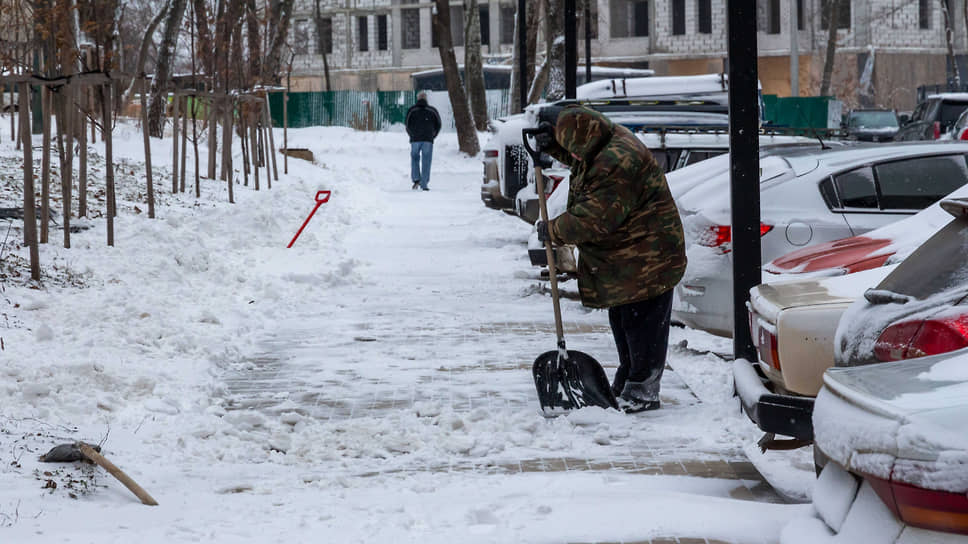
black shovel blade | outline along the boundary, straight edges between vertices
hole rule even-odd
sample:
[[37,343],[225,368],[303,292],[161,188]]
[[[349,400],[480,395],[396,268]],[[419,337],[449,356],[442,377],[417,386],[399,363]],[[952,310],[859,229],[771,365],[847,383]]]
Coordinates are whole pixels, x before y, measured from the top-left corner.
[[533,376],[542,412],[555,414],[588,406],[596,406],[604,408],[618,408],[607,377],[603,368],[595,359],[583,352],[567,350],[567,358],[561,358],[559,350],[552,350],[538,356],[533,365]]

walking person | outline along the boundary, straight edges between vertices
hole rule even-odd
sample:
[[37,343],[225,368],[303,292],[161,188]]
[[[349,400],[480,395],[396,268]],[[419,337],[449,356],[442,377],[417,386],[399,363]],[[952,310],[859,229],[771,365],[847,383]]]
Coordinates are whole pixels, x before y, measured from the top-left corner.
[[567,210],[555,219],[537,224],[539,238],[557,245],[574,244],[579,248],[578,283],[582,304],[592,308],[607,308],[620,363],[611,386],[620,406],[626,413],[660,409],[660,383],[666,360],[673,289],[684,273],[686,262],[682,224],[662,169],[642,142],[626,128],[611,121],[599,112],[577,105],[564,108],[554,126],[546,123],[546,131],[535,140],[539,148],[571,167]]
[[411,178],[413,190],[421,189],[427,192],[429,182],[434,140],[441,129],[441,122],[440,117],[436,109],[428,104],[426,92],[422,91],[417,94],[417,102],[408,109],[405,123],[411,146]]

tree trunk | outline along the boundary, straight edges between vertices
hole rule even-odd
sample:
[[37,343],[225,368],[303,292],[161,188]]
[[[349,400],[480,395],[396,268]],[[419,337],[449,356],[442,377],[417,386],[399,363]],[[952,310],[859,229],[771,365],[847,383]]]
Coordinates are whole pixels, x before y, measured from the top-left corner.
[[529,1],[527,4],[526,16],[527,26],[527,41],[526,45],[527,57],[527,81],[531,81],[534,79],[537,65],[537,39],[540,21],[541,21],[541,8],[544,2],[534,1]]
[[836,49],[837,33],[837,16],[839,9],[839,0],[829,0],[827,8],[828,35],[827,42],[826,53],[819,96],[827,96],[830,89],[831,80]]
[[269,9],[269,27],[272,32],[269,42],[269,46],[266,56],[264,74],[267,83],[277,85],[281,83],[283,64],[284,47],[288,38],[291,21],[291,15],[293,7],[293,0],[272,0]]
[[519,31],[520,25],[524,23],[522,15],[516,9],[515,13],[512,46],[512,55],[511,62],[512,66],[510,86],[509,90],[510,98],[510,112],[515,113],[523,111],[520,95],[520,54]]
[[437,20],[438,48],[445,77],[449,97],[455,120],[460,151],[473,156],[479,153],[479,144],[462,82],[461,81],[451,38],[449,8],[447,0],[435,0],[438,14]]
[[[144,68],[147,57],[148,49],[151,44],[154,33],[157,27],[168,11],[170,3],[166,3],[155,17],[151,21],[145,31],[145,34],[140,45],[135,68],[132,79],[123,96],[121,105],[122,109],[130,102],[135,86],[138,81],[144,74]],[[146,89],[142,84],[142,93]]]
[[245,87],[250,88],[262,82],[262,67],[261,38],[258,17],[256,11],[255,0],[245,0],[245,18],[247,26],[248,56],[248,70]]
[[29,248],[31,277],[34,281],[40,281],[39,251],[37,235],[37,221],[36,214],[32,151],[32,138],[29,126],[29,117],[30,87],[28,83],[21,83],[19,91],[19,124],[21,128],[20,133],[23,140],[23,155],[24,189],[23,193],[24,211],[24,233],[25,245]]
[[954,33],[950,13],[949,0],[940,0],[943,16],[948,57],[948,61],[951,65],[953,73],[953,78],[958,90],[961,90],[961,82],[960,73],[954,53]]
[[165,22],[162,40],[159,46],[159,52],[151,87],[149,105],[149,134],[154,137],[163,138],[164,126],[164,119],[167,103],[167,93],[172,74],[173,64],[179,31],[182,24],[187,0],[172,0]]
[[554,101],[564,98],[565,92],[565,68],[564,63],[565,57],[564,18],[563,0],[548,0],[547,23],[547,46],[546,50],[548,69],[548,79],[546,97],[548,101]]
[[195,34],[197,35],[197,47],[193,48],[194,52],[193,57],[201,61],[202,69],[205,74],[210,76],[214,71],[214,57],[211,30],[209,25],[208,10],[206,0],[192,0],[194,19]]
[[479,9],[477,0],[464,0],[465,22],[465,79],[469,96],[475,127],[479,131],[487,130],[488,117],[481,51],[481,30]]

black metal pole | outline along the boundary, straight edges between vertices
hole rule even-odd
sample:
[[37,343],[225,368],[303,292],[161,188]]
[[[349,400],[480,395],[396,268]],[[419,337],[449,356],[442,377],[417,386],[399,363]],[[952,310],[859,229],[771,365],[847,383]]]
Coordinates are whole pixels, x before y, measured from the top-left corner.
[[734,342],[734,357],[757,361],[757,353],[750,334],[746,305],[749,298],[749,290],[760,283],[761,275],[759,163],[758,134],[759,125],[756,26],[757,15],[755,0],[728,0],[727,4],[730,153],[730,185],[731,197]]
[[518,20],[518,49],[519,71],[519,92],[521,109],[522,113],[527,105],[528,88],[527,57],[527,28],[526,5],[526,0],[518,0],[517,16]]
[[570,99],[576,98],[577,60],[577,33],[576,0],[565,0],[564,18],[565,26],[565,98]]
[[585,83],[592,81],[591,70],[591,34],[590,30],[591,26],[591,14],[589,4],[590,3],[586,1],[584,11],[584,22],[585,62]]

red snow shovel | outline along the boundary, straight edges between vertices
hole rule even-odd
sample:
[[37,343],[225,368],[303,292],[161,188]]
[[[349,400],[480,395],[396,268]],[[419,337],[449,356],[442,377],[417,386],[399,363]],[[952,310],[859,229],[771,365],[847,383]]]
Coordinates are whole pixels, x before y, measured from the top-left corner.
[[[557,339],[557,349],[540,354],[534,362],[532,370],[539,401],[543,414],[548,417],[560,415],[568,411],[588,406],[619,409],[603,367],[593,358],[581,351],[567,350],[565,344],[557,283],[557,275],[554,252],[550,241],[544,241],[554,310]],[[548,215],[540,153],[529,145],[529,137],[542,133],[546,129],[536,128],[522,130],[524,145],[533,161],[541,218],[547,225]]]

